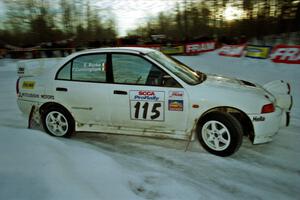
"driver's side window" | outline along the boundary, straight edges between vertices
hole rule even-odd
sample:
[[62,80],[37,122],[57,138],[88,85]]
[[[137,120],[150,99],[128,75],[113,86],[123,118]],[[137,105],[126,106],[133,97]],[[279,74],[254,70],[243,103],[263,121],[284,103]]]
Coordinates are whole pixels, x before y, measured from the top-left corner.
[[[163,71],[154,65],[150,62],[138,56],[127,54],[112,54],[112,72],[113,70],[114,83],[140,85],[159,86],[176,87],[181,86],[174,79],[169,76]],[[168,82],[168,85],[164,84]]]

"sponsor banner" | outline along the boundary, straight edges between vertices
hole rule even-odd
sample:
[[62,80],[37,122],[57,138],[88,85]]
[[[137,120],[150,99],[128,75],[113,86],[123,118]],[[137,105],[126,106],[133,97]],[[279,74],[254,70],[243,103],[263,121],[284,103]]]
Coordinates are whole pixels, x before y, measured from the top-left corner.
[[144,90],[140,90],[138,91],[130,91],[130,100],[143,101],[164,101],[164,92],[160,91],[152,91]]
[[244,44],[242,45],[226,45],[221,48],[219,52],[219,55],[222,56],[237,57],[241,57],[243,55],[243,51],[244,51],[245,46]]
[[176,46],[170,47],[164,46],[162,47],[161,48],[161,52],[165,54],[180,54],[184,53],[184,46]]
[[183,105],[184,101],[182,100],[168,100],[168,110],[171,111],[183,111],[184,103]]
[[185,53],[188,54],[196,54],[204,52],[211,51],[215,49],[215,45],[216,46],[214,41],[209,41],[211,42],[200,42],[190,43],[185,45]]
[[270,58],[273,62],[278,63],[296,64],[300,64],[300,45],[288,45],[280,44],[282,45],[277,45],[273,50],[271,55]]
[[34,81],[24,81],[22,85],[22,88],[25,89],[34,89],[35,83]]
[[271,46],[260,46],[252,45],[248,45],[246,48],[246,52],[245,56],[248,57],[253,58],[264,59],[268,58],[271,48]]

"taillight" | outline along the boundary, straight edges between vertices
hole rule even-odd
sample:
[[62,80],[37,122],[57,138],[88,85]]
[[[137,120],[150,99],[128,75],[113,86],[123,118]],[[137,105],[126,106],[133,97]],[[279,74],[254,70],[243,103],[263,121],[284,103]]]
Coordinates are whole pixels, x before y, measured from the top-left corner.
[[288,93],[289,95],[291,91],[291,87],[289,83],[287,83]]
[[18,78],[16,82],[16,92],[18,96],[19,93],[19,84],[20,78]]
[[275,111],[275,108],[273,104],[271,103],[269,104],[267,104],[262,107],[261,112],[262,113],[270,113]]

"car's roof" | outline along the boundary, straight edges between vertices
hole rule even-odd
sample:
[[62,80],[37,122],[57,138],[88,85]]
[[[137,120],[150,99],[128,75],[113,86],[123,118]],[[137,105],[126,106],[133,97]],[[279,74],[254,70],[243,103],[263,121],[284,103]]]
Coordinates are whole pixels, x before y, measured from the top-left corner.
[[146,54],[152,51],[156,51],[154,49],[138,47],[109,47],[105,48],[99,48],[84,50],[76,53],[88,53],[105,52],[129,52],[127,51],[142,53]]
[[154,49],[138,47],[108,47],[106,48],[102,48],[88,49],[76,52],[71,54],[63,59],[61,63],[65,63],[69,61],[71,59],[80,55],[98,53],[117,52],[122,53],[131,53],[140,54],[138,53],[146,54],[150,52],[156,51]]

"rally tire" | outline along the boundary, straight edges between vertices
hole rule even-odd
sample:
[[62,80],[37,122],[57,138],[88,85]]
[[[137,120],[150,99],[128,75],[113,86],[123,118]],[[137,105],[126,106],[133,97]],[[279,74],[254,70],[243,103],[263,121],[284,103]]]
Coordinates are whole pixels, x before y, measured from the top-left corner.
[[227,113],[215,111],[207,114],[199,121],[197,128],[197,132],[199,141],[203,148],[209,152],[215,155],[224,157],[229,156],[236,152],[240,147],[242,143],[243,137],[243,130],[241,125],[239,121],[231,115]]
[[65,138],[71,137],[75,130],[75,122],[73,118],[70,113],[66,110],[62,108],[58,107],[49,107],[44,113],[43,111],[42,120],[43,126],[46,132],[51,135],[57,137],[67,137]]

